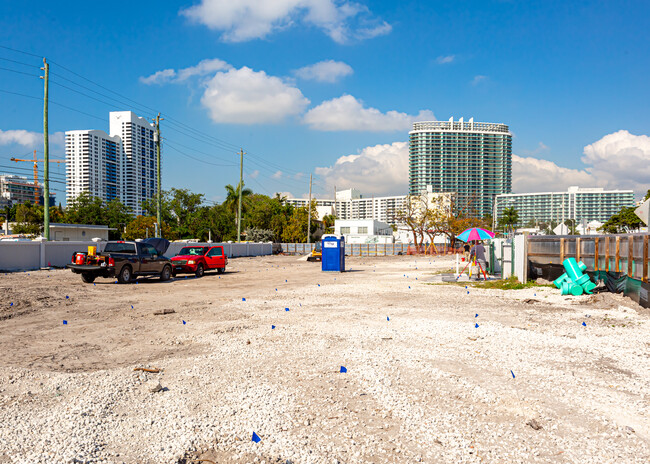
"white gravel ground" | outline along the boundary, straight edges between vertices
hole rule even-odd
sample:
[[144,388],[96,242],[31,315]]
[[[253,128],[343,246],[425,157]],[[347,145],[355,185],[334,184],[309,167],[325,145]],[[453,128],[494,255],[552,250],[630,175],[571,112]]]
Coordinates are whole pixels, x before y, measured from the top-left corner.
[[[84,285],[67,270],[0,277],[3,306],[9,298],[19,302],[0,321],[0,348],[4,351],[0,376],[0,463],[188,463],[201,458],[216,462],[309,463],[650,463],[650,314],[626,298],[614,295],[562,297],[556,289],[544,287],[507,291],[431,283],[434,272],[451,267],[451,260],[406,257],[347,259],[352,273],[322,273],[318,264],[297,261],[295,257],[234,259],[227,275],[143,285]],[[59,304],[38,298],[44,285],[71,296]],[[166,304],[177,313],[153,317],[152,312]],[[133,371],[137,367],[157,367],[161,373]],[[257,444],[251,440],[253,431],[262,439]],[[526,424],[534,418],[540,429]],[[159,382],[163,391],[150,391]]]

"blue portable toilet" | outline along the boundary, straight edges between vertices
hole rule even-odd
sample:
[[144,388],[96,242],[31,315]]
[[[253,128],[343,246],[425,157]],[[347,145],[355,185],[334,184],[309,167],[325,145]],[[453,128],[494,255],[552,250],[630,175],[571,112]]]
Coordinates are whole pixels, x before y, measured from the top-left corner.
[[345,241],[344,236],[336,237],[338,236],[327,236],[322,239],[321,247],[322,255],[322,271],[332,271],[345,272]]

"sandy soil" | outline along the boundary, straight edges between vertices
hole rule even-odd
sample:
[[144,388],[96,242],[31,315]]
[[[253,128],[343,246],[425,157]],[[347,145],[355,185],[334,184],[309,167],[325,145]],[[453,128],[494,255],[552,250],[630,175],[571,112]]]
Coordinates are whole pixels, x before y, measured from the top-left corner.
[[[540,287],[512,292],[433,283],[435,273],[451,267],[451,260],[404,257],[346,259],[350,273],[322,273],[318,264],[281,256],[232,259],[226,274],[174,280],[139,279],[137,284],[118,285],[105,278],[88,285],[67,269],[0,275],[0,462],[44,462],[188,463],[200,458],[220,462],[313,463],[467,462],[650,463],[650,328],[648,311],[618,295],[562,297],[556,289]],[[161,369],[160,374],[133,370],[140,367]],[[262,439],[258,444],[250,440],[253,431]],[[173,314],[153,315],[159,310],[174,310]],[[159,381],[163,391],[150,392]]]

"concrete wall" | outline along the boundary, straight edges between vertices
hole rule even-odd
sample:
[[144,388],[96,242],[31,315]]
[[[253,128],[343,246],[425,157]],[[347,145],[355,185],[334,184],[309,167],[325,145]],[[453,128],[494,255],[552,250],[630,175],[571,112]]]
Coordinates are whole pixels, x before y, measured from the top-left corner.
[[[45,242],[28,241],[18,242],[8,242],[0,241],[0,271],[21,271],[38,269],[42,267],[63,267],[71,261],[72,254],[77,251],[87,251],[88,246],[97,246],[101,252],[106,242],[79,241],[53,242],[55,241]],[[223,243],[225,253],[230,258],[246,256],[272,255],[272,243],[266,243]],[[196,244],[177,243],[172,243],[165,255],[169,257],[174,256],[183,246]],[[218,244],[196,243],[198,245],[216,245]]]

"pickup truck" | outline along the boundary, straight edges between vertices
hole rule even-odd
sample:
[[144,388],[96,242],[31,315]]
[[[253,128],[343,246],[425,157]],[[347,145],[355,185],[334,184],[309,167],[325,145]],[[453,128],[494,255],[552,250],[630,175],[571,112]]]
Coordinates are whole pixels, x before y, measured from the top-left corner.
[[74,273],[81,274],[82,280],[87,283],[92,283],[98,277],[117,277],[118,282],[123,284],[131,282],[135,277],[143,275],[160,275],[160,280],[165,281],[171,278],[173,270],[171,260],[164,256],[170,242],[161,238],[151,238],[140,241],[111,241],[107,242],[102,252],[94,255],[82,252],[75,252],[72,256],[72,263],[66,266]]
[[223,246],[187,246],[182,248],[177,255],[171,258],[173,269],[173,275],[184,273],[193,273],[197,277],[202,277],[207,270],[216,269],[218,273],[224,273],[228,263],[228,259],[224,252]]

